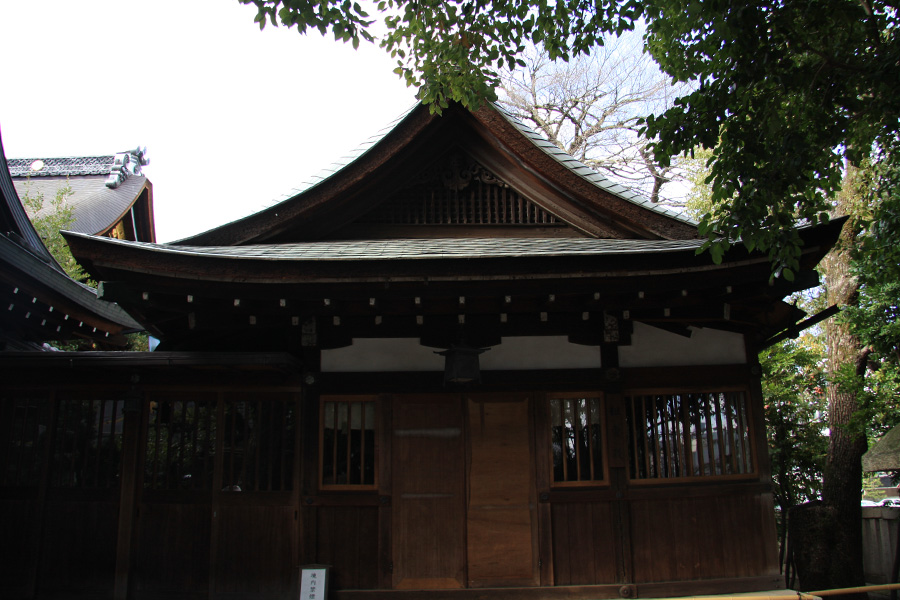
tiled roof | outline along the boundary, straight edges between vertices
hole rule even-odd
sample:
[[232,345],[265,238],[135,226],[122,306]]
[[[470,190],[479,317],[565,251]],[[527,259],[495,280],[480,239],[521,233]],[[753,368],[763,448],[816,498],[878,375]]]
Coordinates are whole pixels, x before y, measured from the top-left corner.
[[71,195],[66,198],[66,203],[73,208],[74,221],[67,229],[78,232],[92,234],[102,233],[119,220],[135,201],[148,181],[145,176],[130,176],[114,189],[105,186],[105,179],[100,177],[80,176],[55,176],[32,179],[16,178],[13,183],[20,198],[28,194],[33,197],[41,193],[44,199],[44,209],[36,214],[53,210],[51,203],[59,189],[68,184],[72,191]]
[[202,255],[226,258],[283,261],[342,261],[500,258],[581,256],[673,252],[695,252],[705,240],[625,240],[577,238],[442,238],[432,239],[337,241],[237,246],[188,246],[132,242],[104,239],[107,243],[137,246],[152,251],[185,255]]
[[[613,195],[652,211],[691,225],[697,223],[685,214],[654,202],[637,192],[610,180],[576,159],[549,141],[515,117],[498,104],[494,102],[493,107],[526,137],[530,139],[537,147],[583,179]],[[289,191],[281,197],[275,200],[273,204],[286,200],[317,185],[333,175],[363,155],[385,137],[419,105],[417,104],[410,107],[388,125],[339,160],[317,173],[306,183]]]

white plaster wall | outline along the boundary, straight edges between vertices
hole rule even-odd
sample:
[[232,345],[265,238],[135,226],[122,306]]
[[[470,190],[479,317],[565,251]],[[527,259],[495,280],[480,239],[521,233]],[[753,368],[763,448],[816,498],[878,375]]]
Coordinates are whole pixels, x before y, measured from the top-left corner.
[[[322,372],[436,371],[443,371],[445,358],[434,353],[436,349],[420,345],[417,338],[365,339],[354,339],[352,346],[322,351]],[[541,369],[600,368],[600,352],[598,347],[571,344],[566,337],[514,337],[502,339],[502,343],[480,355],[481,370],[524,370]]]
[[620,367],[679,366],[702,365],[740,364],[748,362],[743,335],[736,333],[712,329],[691,327],[691,337],[685,337],[635,321],[631,346],[620,346],[619,351]]

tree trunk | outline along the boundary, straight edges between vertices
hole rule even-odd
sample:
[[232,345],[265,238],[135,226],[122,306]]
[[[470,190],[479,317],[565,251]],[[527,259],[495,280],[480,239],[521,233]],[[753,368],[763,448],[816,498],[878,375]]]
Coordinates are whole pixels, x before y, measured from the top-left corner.
[[[849,364],[858,379],[864,376],[867,353],[845,324],[831,318],[825,325],[829,373],[832,379],[827,392],[830,430],[830,440],[823,482],[823,505],[803,507],[805,514],[794,525],[798,527],[806,526],[808,535],[792,540],[794,547],[803,544],[818,544],[824,546],[816,549],[808,548],[806,553],[817,565],[797,565],[801,590],[807,591],[859,586],[865,584],[862,560],[862,539],[861,492],[862,473],[861,458],[867,447],[865,432],[850,429],[851,418],[858,408],[858,399],[852,387],[835,384],[835,377],[842,368]],[[825,281],[828,304],[846,305],[854,300],[857,292],[857,283],[850,271],[850,252],[855,232],[853,219],[845,227],[838,245],[824,260]],[[837,200],[836,212],[838,216],[851,213],[853,204],[858,198],[856,168],[848,167],[843,189]]]

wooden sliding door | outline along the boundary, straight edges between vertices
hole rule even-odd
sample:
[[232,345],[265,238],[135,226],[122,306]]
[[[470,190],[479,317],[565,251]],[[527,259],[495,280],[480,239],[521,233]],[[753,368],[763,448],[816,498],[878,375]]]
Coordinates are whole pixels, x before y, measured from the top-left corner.
[[533,454],[531,446],[530,405],[528,396],[523,394],[478,394],[467,397],[469,437],[467,529],[468,580],[470,588],[538,585],[537,534],[536,529]]
[[392,471],[393,475],[393,588],[398,589],[437,589],[537,585],[538,573],[532,443],[529,395],[444,395],[396,396],[393,407]]
[[394,589],[448,589],[465,587],[465,450],[463,430],[463,406],[459,395],[396,396],[393,403],[392,469],[393,483],[392,543],[393,569],[392,581]]

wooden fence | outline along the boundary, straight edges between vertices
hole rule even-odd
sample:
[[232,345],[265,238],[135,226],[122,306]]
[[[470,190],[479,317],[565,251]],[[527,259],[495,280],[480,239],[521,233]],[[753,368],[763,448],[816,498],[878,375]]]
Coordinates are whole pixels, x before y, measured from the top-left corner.
[[862,509],[863,519],[864,567],[866,582],[873,584],[885,584],[891,582],[891,571],[897,551],[898,524],[900,526],[900,508],[894,507],[866,507]]

